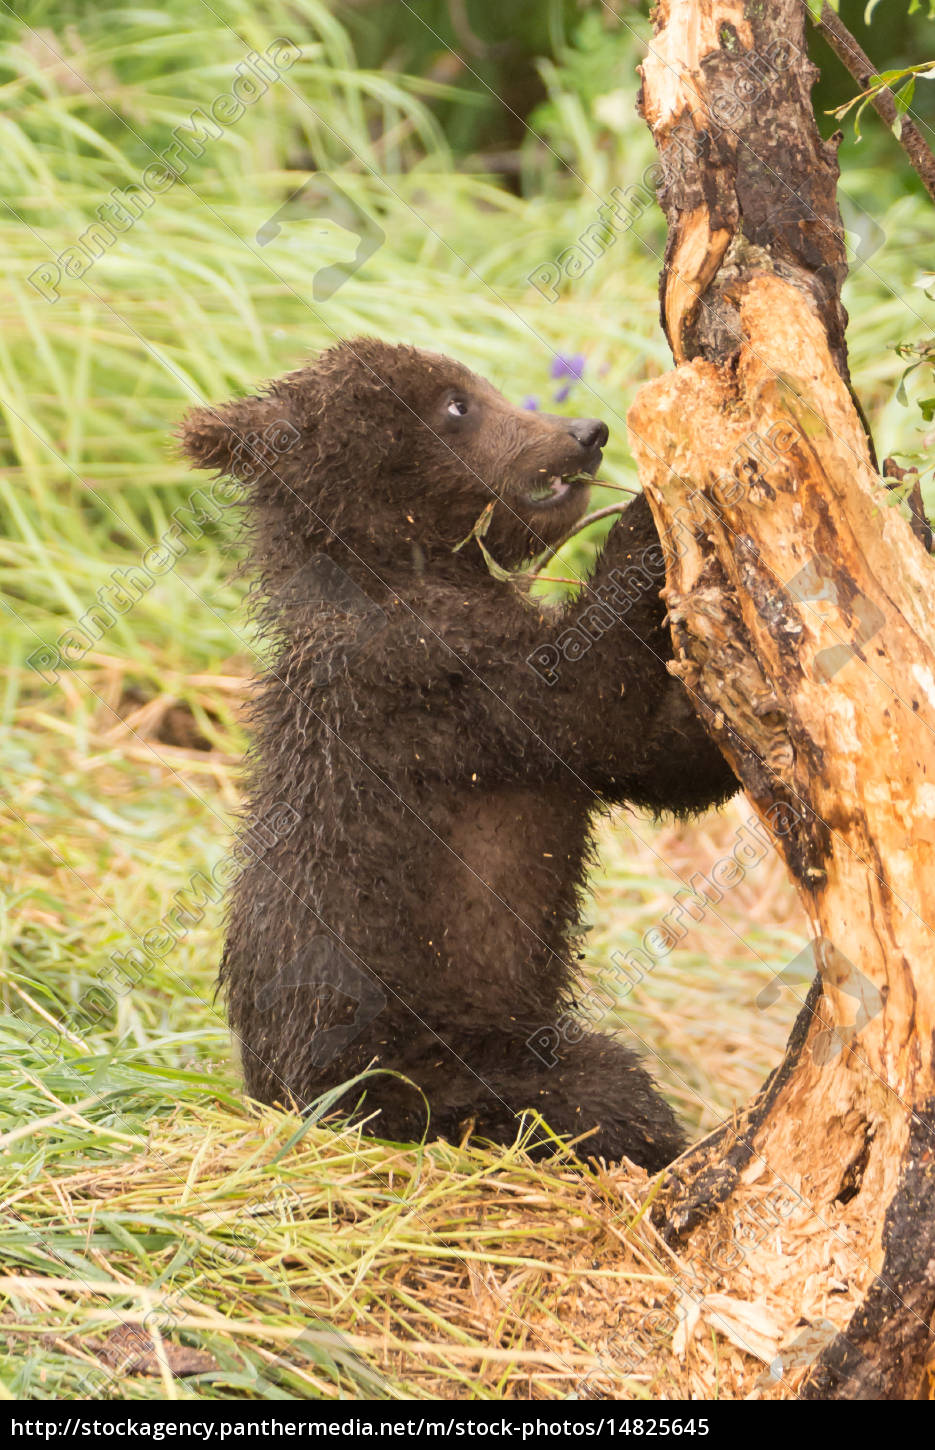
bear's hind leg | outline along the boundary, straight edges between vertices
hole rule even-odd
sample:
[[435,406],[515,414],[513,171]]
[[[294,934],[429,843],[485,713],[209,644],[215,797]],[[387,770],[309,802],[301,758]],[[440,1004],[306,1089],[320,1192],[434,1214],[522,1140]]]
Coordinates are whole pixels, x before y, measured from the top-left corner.
[[[367,1132],[401,1142],[441,1137],[457,1143],[471,1128],[475,1136],[508,1146],[516,1140],[521,1112],[535,1109],[558,1136],[574,1137],[591,1132],[575,1149],[582,1159],[595,1155],[611,1162],[625,1156],[652,1173],[661,1170],[686,1147],[686,1137],[673,1112],[656,1087],[637,1055],[615,1036],[589,1032],[573,1043],[541,1044],[538,1052],[521,1039],[486,1033],[459,1040],[456,1051],[433,1038],[410,1044],[410,1052],[393,1060],[394,1074],[378,1073],[362,1085],[367,1092],[360,1110],[369,1118]],[[552,1151],[552,1144],[540,1134],[532,1151],[538,1156]],[[351,1065],[337,1064],[336,1077],[351,1076]],[[401,1073],[422,1089],[419,1093],[394,1073]]]
[[[594,1128],[598,1129],[575,1149],[582,1158],[597,1156],[612,1162],[625,1156],[651,1172],[660,1171],[687,1146],[686,1136],[669,1104],[665,1101],[635,1053],[616,1038],[605,1034],[587,1034],[574,1044],[561,1044],[539,1057],[525,1043],[518,1046],[509,1073],[501,1071],[489,1085],[516,1113],[534,1107],[557,1134],[575,1137]],[[500,1114],[493,1114],[506,1137],[515,1136],[515,1117],[508,1129]],[[480,1114],[475,1130],[482,1136],[496,1136]]]
[[[586,1034],[574,1043],[540,1044],[541,1051],[534,1051],[527,1041],[491,1035],[463,1047],[460,1059],[434,1064],[435,1072],[417,1075],[432,1107],[430,1134],[458,1140],[472,1121],[475,1135],[504,1145],[515,1141],[521,1112],[535,1108],[557,1135],[573,1138],[597,1128],[576,1149],[580,1157],[598,1156],[612,1162],[626,1156],[652,1173],[664,1167],[687,1146],[686,1135],[636,1054],[613,1035]],[[533,1151],[539,1154],[551,1151],[549,1141],[540,1140]]]

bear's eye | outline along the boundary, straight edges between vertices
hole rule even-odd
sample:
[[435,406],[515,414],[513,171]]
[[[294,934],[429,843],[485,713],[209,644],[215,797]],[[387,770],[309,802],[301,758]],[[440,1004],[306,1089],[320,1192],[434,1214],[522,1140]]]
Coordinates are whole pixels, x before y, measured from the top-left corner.
[[459,398],[451,400],[447,406],[447,412],[451,415],[457,417],[464,416],[468,410],[468,405],[466,401]]

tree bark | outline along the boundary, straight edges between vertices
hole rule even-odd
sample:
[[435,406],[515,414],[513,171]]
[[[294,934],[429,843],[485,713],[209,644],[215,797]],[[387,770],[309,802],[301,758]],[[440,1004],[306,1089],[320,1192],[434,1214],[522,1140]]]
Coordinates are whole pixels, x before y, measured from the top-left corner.
[[[751,1105],[675,1164],[654,1212],[670,1242],[707,1269],[703,1294],[766,1310],[779,1329],[774,1379],[780,1391],[804,1398],[925,1397],[935,1291],[935,633],[930,606],[934,563],[877,480],[871,441],[849,383],[840,288],[847,271],[836,197],[835,147],[820,141],[809,95],[816,72],[806,56],[802,0],[660,0],[640,99],[662,162],[660,197],[670,227],[660,304],[676,370],[642,387],[630,411],[631,444],[668,554],[667,599],[679,672],[783,856],[813,926],[817,977],[780,1065]],[[736,1226],[769,1195],[774,1224],[751,1251]]]

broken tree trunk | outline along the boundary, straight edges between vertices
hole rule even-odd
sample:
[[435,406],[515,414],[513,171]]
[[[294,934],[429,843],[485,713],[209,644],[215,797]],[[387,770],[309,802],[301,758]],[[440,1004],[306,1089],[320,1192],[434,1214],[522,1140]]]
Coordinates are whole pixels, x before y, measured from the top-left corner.
[[[814,124],[802,0],[660,0],[650,55],[643,65],[642,107],[659,149],[669,238],[662,288],[662,316],[677,368],[642,388],[629,413],[632,450],[668,551],[667,597],[680,673],[788,865],[813,927],[818,976],[797,1021],[783,1062],[745,1111],[675,1163],[656,1212],[669,1240],[704,1270],[702,1303],[751,1305],[777,1328],[772,1375],[778,1392],[816,1398],[927,1396],[930,1329],[935,1303],[935,633],[932,614],[933,562],[878,480],[867,432],[849,385],[840,290],[847,258],[835,196],[837,163]],[[771,1218],[753,1247],[741,1227],[766,1204]]]

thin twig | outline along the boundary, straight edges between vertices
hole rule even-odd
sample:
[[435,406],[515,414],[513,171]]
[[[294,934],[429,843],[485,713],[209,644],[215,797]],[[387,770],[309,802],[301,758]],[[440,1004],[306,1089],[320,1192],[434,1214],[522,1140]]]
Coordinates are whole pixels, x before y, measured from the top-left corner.
[[619,492],[635,497],[639,494],[640,490],[617,484],[610,483],[604,480],[598,479],[591,480],[593,487],[601,488]]
[[[591,513],[578,521],[574,527],[556,544],[548,550],[529,571],[524,571],[524,578],[531,581],[537,578],[553,557],[569,542],[590,525],[612,515],[621,513],[630,505],[624,504],[616,504],[606,506]],[[577,580],[579,584],[585,581]]]
[[[878,70],[836,13],[825,2],[818,26],[835,54],[863,90],[869,89]],[[898,139],[910,162],[920,178],[930,198],[935,202],[935,157],[914,122],[903,114]],[[890,87],[881,87],[872,97],[871,104],[887,125],[892,128],[899,114],[895,98]]]

